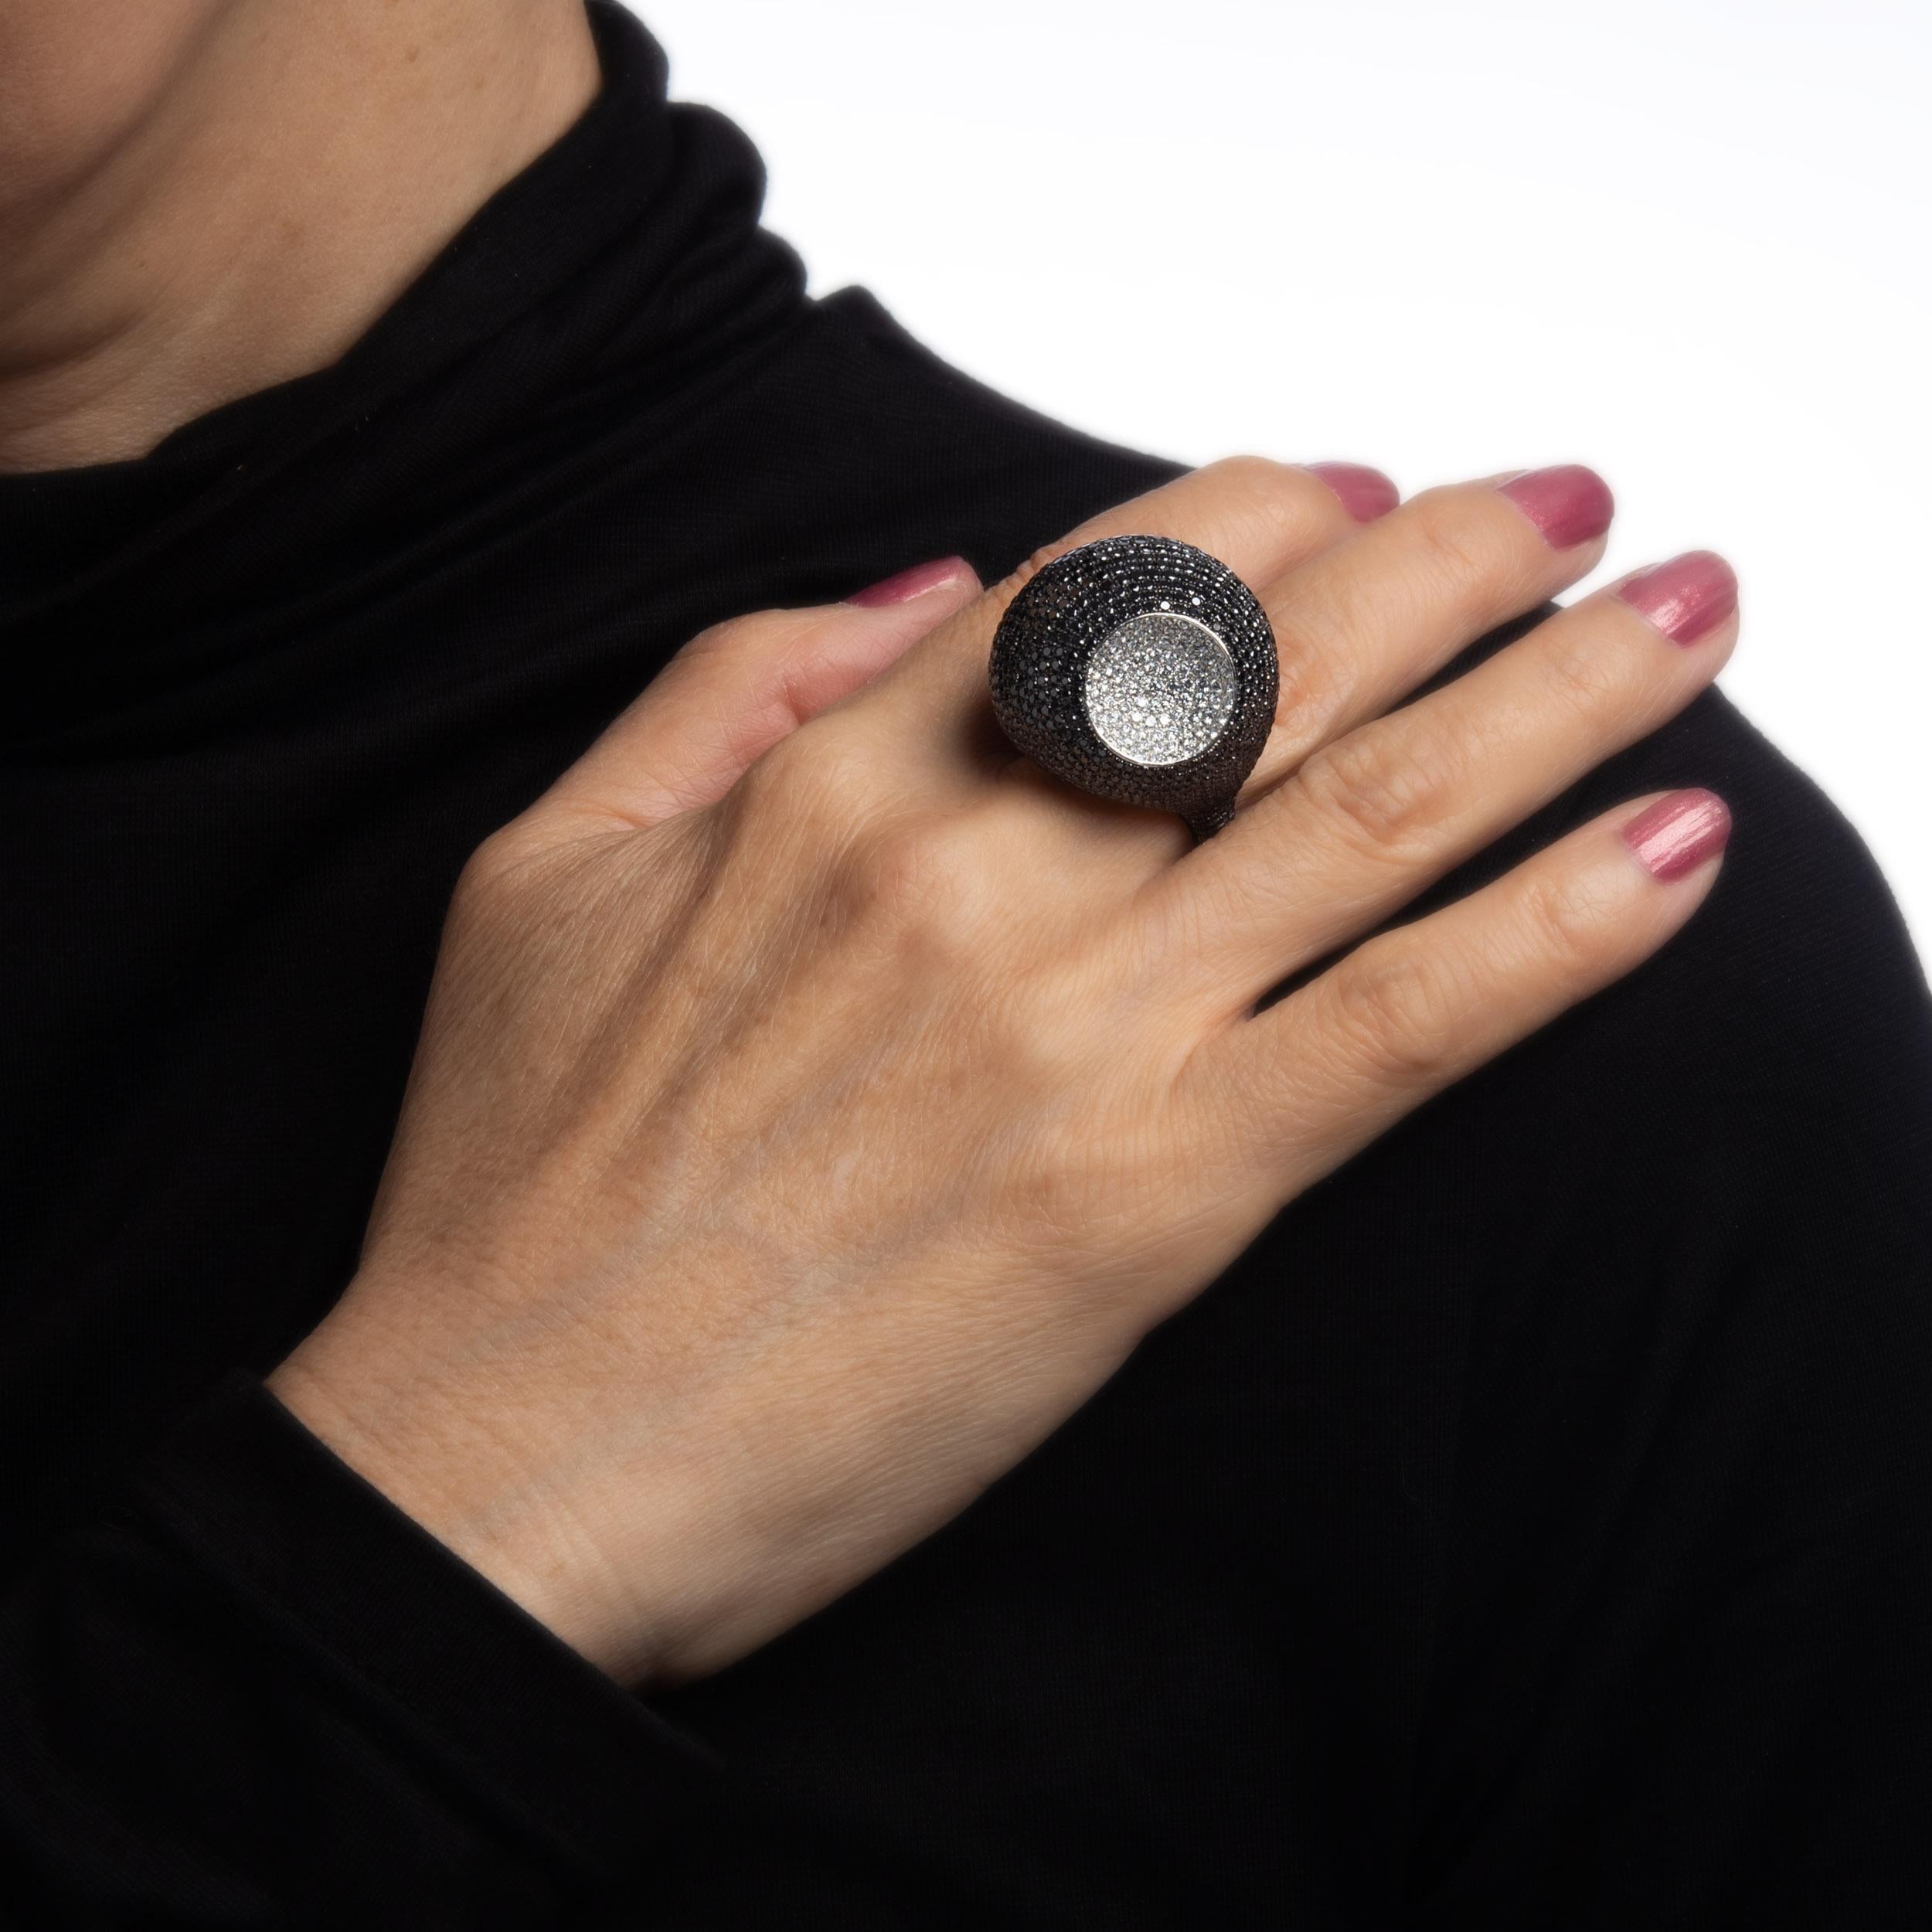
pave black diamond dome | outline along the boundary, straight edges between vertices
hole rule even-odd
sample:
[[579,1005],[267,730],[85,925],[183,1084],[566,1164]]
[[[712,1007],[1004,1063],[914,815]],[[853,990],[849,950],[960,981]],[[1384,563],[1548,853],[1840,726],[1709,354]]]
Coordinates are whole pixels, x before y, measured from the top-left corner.
[[1264,611],[1238,577],[1209,554],[1175,539],[1128,535],[1087,544],[1044,565],[1012,601],[995,634],[988,674],[993,702],[1002,727],[1018,749],[1065,781],[1102,798],[1175,811],[1202,838],[1229,822],[1236,794],[1257,761],[1274,719],[1279,679],[1275,640]]

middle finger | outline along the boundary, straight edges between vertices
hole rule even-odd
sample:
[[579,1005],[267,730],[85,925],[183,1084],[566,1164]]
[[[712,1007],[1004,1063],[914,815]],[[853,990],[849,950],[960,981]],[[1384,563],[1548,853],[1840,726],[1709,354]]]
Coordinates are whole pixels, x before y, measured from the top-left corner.
[[1318,747],[1389,708],[1473,641],[1537,606],[1587,573],[1600,560],[1614,506],[1607,485],[1587,467],[1565,465],[1425,492],[1372,525],[1257,588],[1277,633],[1281,679],[1274,727],[1240,797],[1243,806],[1270,788]]

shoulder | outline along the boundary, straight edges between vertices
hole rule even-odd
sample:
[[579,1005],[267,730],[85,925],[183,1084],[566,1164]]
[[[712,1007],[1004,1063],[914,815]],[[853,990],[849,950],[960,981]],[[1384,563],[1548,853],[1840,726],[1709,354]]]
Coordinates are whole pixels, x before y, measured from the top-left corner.
[[[1691,927],[1623,993],[1607,995],[1571,1032],[1634,1023],[1637,1012],[1704,988],[1699,1044],[1678,1070],[1680,1087],[1700,1068],[1743,1067],[1774,1043],[1782,1065],[1808,1055],[1821,1073],[1851,1079],[1858,1042],[1883,1042],[1893,1057],[1930,1051],[1923,980],[1892,899],[1860,840],[1821,792],[1718,694],[1708,695],[1675,722],[1619,757],[1441,888],[1454,893],[1618,798],[1678,785],[1708,784],[1731,804],[1737,826],[1720,884]],[[785,491],[821,553],[885,527],[904,561],[957,549],[993,578],[1088,515],[1179,474],[1183,466],[1082,434],[960,372],[917,342],[865,291],[851,288],[815,304],[790,348],[739,402],[760,420],[759,444],[775,473],[755,486]],[[1448,675],[1507,641],[1502,633],[1474,647]]]
[[988,581],[1005,575],[1039,547],[1098,512],[1172,479],[1186,467],[1091,437],[1015,402],[954,368],[911,336],[866,291],[850,287],[815,304],[781,353],[770,359],[734,406],[757,424],[753,434],[767,485],[796,492],[797,513],[811,526],[822,549],[885,529],[907,559],[951,550],[966,556]]

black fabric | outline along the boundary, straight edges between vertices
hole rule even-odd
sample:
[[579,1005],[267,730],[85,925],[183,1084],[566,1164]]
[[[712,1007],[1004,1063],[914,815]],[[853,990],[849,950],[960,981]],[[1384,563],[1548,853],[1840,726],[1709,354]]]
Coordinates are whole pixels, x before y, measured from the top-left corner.
[[0,630],[9,681],[0,849],[6,1213],[0,1226],[0,1923],[15,1924],[746,1927],[1907,1927],[1932,1912],[1932,1030],[1923,983],[1881,881],[1832,808],[1713,695],[1445,885],[1455,893],[1605,804],[1680,782],[1721,789],[1738,828],[1712,900],[1658,960],[1421,1114],[1294,1208],[1083,1411],[960,1520],[838,1604],[727,1673],[641,1707],[561,1648],[311,1440],[259,1386],[346,1281],[401,1090],[448,890],[468,851],[532,798],[697,628],[740,610],[830,597],[950,550],[995,575],[1083,515],[1172,472],[1029,416],[937,364],[860,293],[808,301],[792,256],[757,229],[757,161],[723,121],[663,103],[657,51],[614,9],[598,9],[607,88],[584,121],[495,201],[342,363],[191,424],[144,461],[0,482]]

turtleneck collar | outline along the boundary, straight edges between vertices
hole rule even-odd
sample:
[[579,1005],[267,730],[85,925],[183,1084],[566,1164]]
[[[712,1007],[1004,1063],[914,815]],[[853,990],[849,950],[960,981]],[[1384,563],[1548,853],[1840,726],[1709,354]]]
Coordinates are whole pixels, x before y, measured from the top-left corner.
[[94,708],[298,641],[374,573],[427,566],[456,521],[480,533],[543,485],[546,463],[594,455],[600,421],[634,440],[651,416],[692,402],[804,312],[802,270],[788,248],[758,228],[764,169],[743,134],[709,110],[666,104],[666,66],[658,46],[614,0],[590,0],[604,86],[586,114],[558,142],[493,197],[346,355],[328,369],[232,403],[185,425],[139,460],[0,479],[0,642],[38,699],[25,735],[53,724],[44,706]]

